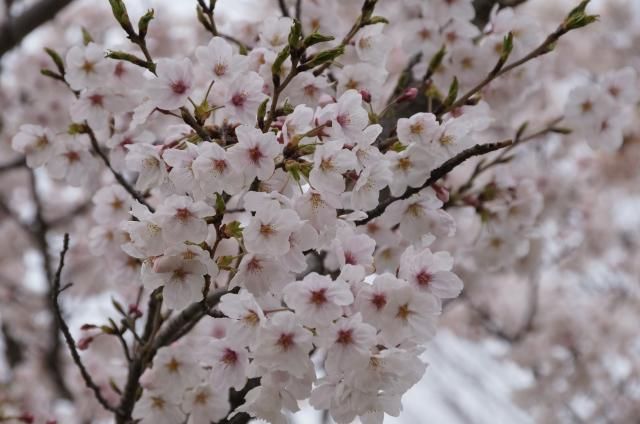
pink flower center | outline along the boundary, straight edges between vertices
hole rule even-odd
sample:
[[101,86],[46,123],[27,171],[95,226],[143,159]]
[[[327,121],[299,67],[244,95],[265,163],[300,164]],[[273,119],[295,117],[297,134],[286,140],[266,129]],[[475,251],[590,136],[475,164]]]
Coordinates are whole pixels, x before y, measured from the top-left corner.
[[283,348],[282,349],[286,351],[292,347],[294,343],[293,338],[293,334],[289,333],[283,333],[285,334],[281,334],[276,344]]
[[346,251],[345,250],[344,256],[346,265],[347,264],[352,265],[356,265],[357,263],[357,261],[355,256],[353,253]]
[[180,208],[176,210],[175,217],[181,221],[185,221],[189,219],[192,215],[188,208]]
[[258,164],[259,162],[264,156],[259,147],[253,147],[248,150],[249,159],[250,159],[252,163]]
[[238,107],[242,107],[246,101],[247,97],[246,93],[242,92],[238,93],[236,93],[232,96],[231,101],[234,106]]
[[181,80],[174,82],[171,84],[171,88],[174,93],[178,95],[180,95],[184,94],[187,90],[187,86],[184,81]]
[[337,337],[336,342],[337,343],[345,345],[353,343],[352,329],[348,329],[346,330],[339,330]]
[[337,121],[340,126],[344,127],[350,124],[351,122],[350,116],[347,114],[339,114],[336,119]]
[[310,303],[317,305],[319,305],[323,304],[327,302],[327,299],[325,294],[326,292],[326,288],[321,288],[323,289],[316,290],[311,292]]
[[430,273],[425,270],[421,270],[416,276],[416,280],[420,286],[424,287],[428,286],[431,282],[433,278],[433,277]]
[[377,293],[371,298],[371,303],[375,306],[377,310],[381,310],[387,304],[386,295],[381,293]]
[[102,95],[98,94],[94,94],[88,97],[88,98],[91,103],[92,106],[103,106],[103,102],[104,98]]
[[236,363],[238,359],[238,355],[234,350],[227,348],[225,350],[222,358],[222,362],[228,365],[232,365]]

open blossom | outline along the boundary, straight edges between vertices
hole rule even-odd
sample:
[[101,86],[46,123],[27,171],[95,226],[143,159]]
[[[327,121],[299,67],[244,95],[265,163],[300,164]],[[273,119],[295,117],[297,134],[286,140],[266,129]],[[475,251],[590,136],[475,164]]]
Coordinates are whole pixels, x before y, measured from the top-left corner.
[[77,100],[70,106],[70,114],[72,119],[76,122],[82,122],[86,120],[89,125],[94,129],[99,130],[108,126],[110,117],[114,114],[124,111],[130,108],[131,102],[127,97],[110,89],[100,88],[90,88],[82,91]]
[[202,299],[202,292],[205,282],[205,275],[209,275],[213,280],[217,274],[217,267],[200,247],[191,245],[187,248],[173,249],[167,250],[163,256],[154,260],[152,264],[146,262],[143,266],[142,275],[143,283],[152,290],[163,285],[163,296],[166,306],[173,309],[182,309],[192,303]]
[[330,374],[337,373],[343,371],[356,369],[364,365],[368,360],[367,356],[375,341],[376,331],[374,327],[368,324],[362,322],[362,316],[357,313],[348,318],[342,318],[325,330],[321,330],[320,334],[321,344],[327,348],[327,357],[325,363],[325,367]]
[[260,43],[264,46],[271,48],[275,50],[280,50],[288,41],[288,36],[293,22],[292,18],[284,17],[279,18],[275,17],[270,17],[263,22],[260,34]]
[[444,251],[440,252],[432,253],[430,249],[425,249],[420,252],[411,247],[402,254],[400,269],[398,273],[399,277],[406,280],[419,290],[428,292],[440,299],[444,299],[456,297],[460,294],[464,283],[453,273],[450,271],[453,265],[453,259],[449,253]]
[[107,77],[108,65],[104,50],[97,44],[92,42],[85,46],[74,46],[67,52],[66,59],[66,69],[65,78],[72,89],[77,90],[99,87]]
[[211,380],[216,382],[218,386],[231,387],[240,391],[245,384],[247,379],[247,368],[249,364],[249,356],[247,351],[243,344],[225,339],[211,342],[207,347],[206,353],[208,358],[204,362],[211,365]]
[[257,335],[261,325],[265,322],[265,316],[260,306],[253,295],[246,290],[242,290],[237,294],[230,293],[223,296],[218,307],[222,313],[233,320],[234,328],[234,334],[238,341],[242,343],[251,344],[255,343]]
[[385,312],[386,316],[382,325],[381,339],[388,345],[395,346],[406,341],[418,343],[422,343],[434,337],[436,329],[437,317],[440,312],[440,305],[436,298],[429,293],[421,293],[407,283],[392,291]]
[[309,368],[313,366],[308,355],[312,348],[312,338],[311,333],[300,325],[294,315],[289,312],[280,312],[270,319],[260,332],[255,350],[253,366],[263,367],[269,370],[278,370],[285,371],[296,377],[303,377]]
[[246,57],[234,53],[232,47],[227,41],[220,37],[213,37],[207,46],[201,46],[197,48],[195,53],[201,66],[207,70],[215,81],[230,82],[235,75],[244,71],[246,64]]
[[362,106],[362,96],[355,90],[349,90],[340,96],[337,102],[325,106],[321,112],[318,118],[320,122],[331,121],[332,125],[328,130],[332,136],[336,138],[355,139],[368,124],[369,120],[367,112]]
[[204,241],[207,235],[207,224],[204,218],[215,214],[215,210],[202,201],[194,202],[189,196],[183,196],[171,195],[158,210],[157,214],[159,218],[158,222],[163,228],[163,236],[168,243],[183,241],[190,241],[196,243]]
[[284,288],[284,299],[288,306],[293,309],[305,325],[313,327],[318,327],[323,326],[340,317],[342,313],[342,307],[353,303],[353,295],[348,285],[340,280],[333,281],[329,276],[322,276],[316,273],[310,273],[301,281],[292,282]]
[[413,114],[410,118],[400,118],[397,125],[398,131],[398,137],[400,141],[406,144],[413,143],[417,143],[425,145],[430,142],[436,137],[438,130],[438,123],[435,116],[431,113],[421,113]]
[[182,410],[190,416],[186,424],[207,424],[213,421],[218,421],[226,417],[230,409],[230,405],[225,393],[214,388],[214,381],[208,381],[193,388],[185,392],[183,400],[181,404]]
[[275,172],[275,158],[281,152],[282,147],[277,141],[274,133],[263,133],[258,129],[243,125],[236,128],[236,134],[239,142],[228,150],[228,156],[231,163],[236,169],[241,169],[245,176],[251,178],[256,177],[261,180],[266,180]]
[[212,96],[215,104],[219,104],[216,99],[223,99],[221,106],[225,106],[222,110],[224,114],[230,121],[255,126],[257,113],[260,104],[267,98],[263,91],[264,81],[262,77],[254,72],[246,72],[238,75],[230,82],[225,85],[214,84],[212,91]]
[[20,131],[12,138],[12,145],[13,149],[21,153],[25,154],[27,165],[31,168],[35,168],[43,165],[53,156],[54,150],[54,134],[49,130],[40,126],[25,124],[20,127]]
[[206,195],[225,192],[229,194],[235,194],[240,191],[245,182],[244,174],[231,164],[228,153],[216,143],[203,143],[198,148],[198,153],[192,163],[192,167],[195,178],[200,185],[200,190]]
[[149,82],[148,92],[153,103],[156,107],[169,110],[178,108],[184,105],[193,90],[194,79],[194,75],[191,62],[187,57],[180,61],[169,59],[158,59],[156,68],[157,78],[153,79]]
[[271,203],[267,206],[257,211],[243,232],[245,244],[249,252],[260,253],[275,256],[280,256],[287,253],[290,247],[289,239],[299,220],[298,216],[294,211],[280,208]]
[[289,273],[284,269],[280,261],[273,257],[264,255],[254,254],[245,254],[240,263],[236,274],[230,282],[231,287],[239,286],[244,287],[255,296],[260,296],[265,294],[286,282]]
[[128,153],[125,159],[127,167],[139,173],[136,181],[135,188],[142,191],[149,189],[164,182],[168,175],[166,166],[160,155],[160,149],[155,146],[147,144],[135,144],[127,146]]
[[317,147],[314,156],[314,166],[310,173],[309,180],[312,186],[318,191],[339,194],[345,190],[345,184],[343,174],[347,171],[356,167],[356,156],[349,150],[343,149],[343,145],[338,141],[331,141]]
[[86,182],[89,175],[94,172],[97,161],[90,153],[90,141],[87,135],[82,134],[77,136],[63,135],[55,139],[55,153],[46,163],[46,167],[50,175],[56,179],[63,179],[69,184],[75,186],[80,186]]

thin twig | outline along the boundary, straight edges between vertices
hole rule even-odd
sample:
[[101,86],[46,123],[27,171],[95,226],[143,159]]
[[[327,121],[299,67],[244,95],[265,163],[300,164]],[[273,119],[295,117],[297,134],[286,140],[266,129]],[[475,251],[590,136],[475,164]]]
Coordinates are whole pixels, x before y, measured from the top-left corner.
[[483,144],[476,145],[463,151],[445,162],[439,167],[433,170],[425,183],[418,187],[410,187],[401,195],[397,197],[391,197],[382,202],[375,208],[369,212],[367,217],[355,222],[357,226],[362,225],[383,214],[387,207],[396,201],[406,199],[432,185],[445,176],[459,165],[472,157],[486,154],[512,145],[512,139],[500,142]]
[[94,151],[102,160],[107,167],[111,172],[119,184],[136,200],[147,207],[149,211],[154,212],[154,208],[147,203],[143,195],[133,188],[129,182],[117,171],[111,166],[109,159],[100,147],[94,132],[87,124],[84,127],[85,132],[90,138],[91,144]]
[[10,162],[4,163],[0,166],[0,174],[5,172],[24,167],[26,164],[25,158],[23,157],[18,157],[18,158]]
[[22,39],[32,31],[53,18],[57,13],[72,2],[72,0],[40,0],[32,5],[18,16],[5,20],[0,26],[0,57],[20,43]]
[[481,82],[464,94],[449,106],[445,108],[441,107],[436,112],[437,115],[442,115],[448,112],[464,105],[473,96],[494,80],[503,75],[533,59],[551,52],[559,38],[571,30],[562,23],[553,33],[550,33],[542,43],[528,54],[504,67],[505,60],[501,57],[492,70]]
[[78,368],[87,387],[92,390],[97,401],[107,410],[115,413],[116,411],[102,395],[99,386],[93,380],[83,363],[77,350],[76,343],[71,333],[69,328],[64,319],[59,303],[59,295],[61,291],[60,286],[61,273],[64,266],[64,260],[69,247],[69,235],[65,232],[63,243],[63,248],[61,252],[58,267],[53,280],[52,295],[52,301],[56,318],[67,345],[69,349],[74,362]]

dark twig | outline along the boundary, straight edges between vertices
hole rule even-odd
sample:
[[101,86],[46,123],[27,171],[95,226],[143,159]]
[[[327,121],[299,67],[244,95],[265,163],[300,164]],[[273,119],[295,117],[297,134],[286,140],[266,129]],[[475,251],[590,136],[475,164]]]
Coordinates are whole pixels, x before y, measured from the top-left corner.
[[158,292],[152,293],[148,312],[147,321],[142,339],[145,343],[134,355],[130,364],[126,384],[116,414],[116,424],[130,423],[132,414],[140,387],[140,378],[153,359],[159,349],[172,343],[185,335],[184,329],[192,327],[204,317],[219,301],[222,296],[229,291],[221,290],[208,295],[205,302],[195,302],[186,308],[176,317],[168,322],[159,332],[157,328],[160,305],[157,300]]
[[6,20],[0,27],[0,57],[20,43],[22,39],[35,29],[50,20],[61,10],[72,2],[72,0],[40,0],[27,9],[18,16]]
[[529,53],[520,59],[513,62],[505,66],[506,59],[503,55],[493,69],[481,82],[464,94],[449,106],[445,108],[441,107],[436,114],[441,115],[457,108],[465,105],[468,100],[494,80],[516,68],[538,57],[551,52],[560,38],[571,30],[576,28],[572,27],[565,21],[552,33],[548,35],[544,41],[537,47]]
[[77,350],[76,343],[71,333],[69,328],[64,319],[59,303],[59,295],[61,291],[60,286],[61,273],[64,266],[64,260],[69,247],[69,235],[65,232],[63,243],[63,248],[61,252],[58,267],[53,280],[52,293],[52,302],[57,320],[61,331],[64,337],[74,362],[78,368],[87,387],[92,390],[97,401],[108,411],[115,412],[115,408],[109,404],[107,400],[102,395],[99,386],[93,380],[83,363]]
[[90,137],[91,145],[95,153],[99,156],[121,186],[136,200],[147,207],[149,211],[154,212],[154,208],[147,203],[143,195],[133,188],[129,182],[117,171],[111,166],[109,159],[100,147],[94,132],[88,125],[84,125],[84,132]]
[[290,17],[290,14],[285,0],[278,0],[279,7],[281,12],[284,17]]
[[447,175],[451,171],[471,157],[483,155],[512,145],[512,139],[500,142],[483,144],[476,145],[463,151],[445,162],[439,167],[431,171],[430,175],[424,184],[419,187],[410,187],[401,195],[397,197],[390,197],[382,202],[375,208],[368,212],[368,216],[362,220],[356,221],[356,225],[364,225],[373,219],[382,215],[389,205],[398,200],[406,199],[426,188],[432,185],[440,179]]
[[25,158],[24,157],[20,157],[10,162],[4,163],[0,166],[0,174],[5,172],[24,167],[26,164]]

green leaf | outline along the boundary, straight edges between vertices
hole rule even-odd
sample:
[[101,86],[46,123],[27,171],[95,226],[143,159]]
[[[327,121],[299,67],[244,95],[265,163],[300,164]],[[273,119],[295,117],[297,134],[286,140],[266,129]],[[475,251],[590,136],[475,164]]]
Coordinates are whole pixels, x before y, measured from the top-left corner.
[[332,41],[336,38],[335,37],[321,34],[316,31],[314,31],[305,38],[303,42],[303,48],[307,48],[316,44]]
[[311,57],[303,64],[297,69],[300,71],[302,71],[314,68],[323,64],[334,61],[338,57],[344,54],[344,46],[338,46],[338,47],[320,52],[316,54]]
[[243,228],[240,222],[236,221],[235,221],[228,223],[225,225],[224,232],[228,237],[238,239],[242,237]]
[[381,16],[374,16],[367,20],[366,25],[374,25],[380,23],[388,24],[389,22],[387,19]]
[[135,37],[136,35],[132,25],[127,11],[126,6],[123,0],[109,0],[112,10],[114,17],[125,31],[129,37]]
[[[273,64],[271,69],[274,80],[274,85],[279,86],[280,81],[280,77],[282,69],[282,66],[285,60],[289,57],[290,51],[290,46],[286,45],[278,55],[275,60]],[[275,81],[277,77],[277,82]]]
[[501,52],[500,61],[504,64],[507,60],[513,49],[513,33],[509,32],[504,38]]
[[82,27],[81,30],[82,31],[83,43],[85,46],[94,41],[93,38],[89,32],[85,27]]
[[294,21],[291,27],[290,32],[288,38],[288,44],[292,52],[294,52],[300,47],[299,45],[302,38],[302,27],[299,21],[294,19]]
[[583,0],[580,4],[570,11],[562,25],[565,32],[580,28],[590,24],[598,20],[598,15],[587,15],[585,10],[590,1],[591,0]]
[[443,103],[443,108],[446,109],[454,103],[457,97],[459,83],[458,82],[457,77],[454,77],[453,81],[450,86],[448,94],[444,102]]
[[441,65],[444,58],[447,52],[444,44],[437,53],[431,58],[426,75],[429,76],[433,75]]
[[45,47],[44,49],[47,54],[52,60],[55,64],[60,74],[63,75],[65,74],[65,68],[63,60],[61,57],[55,50],[48,48]]
[[146,36],[148,29],[149,24],[152,19],[154,19],[154,9],[150,9],[141,17],[138,23],[138,34],[140,38],[140,39],[144,39]]

